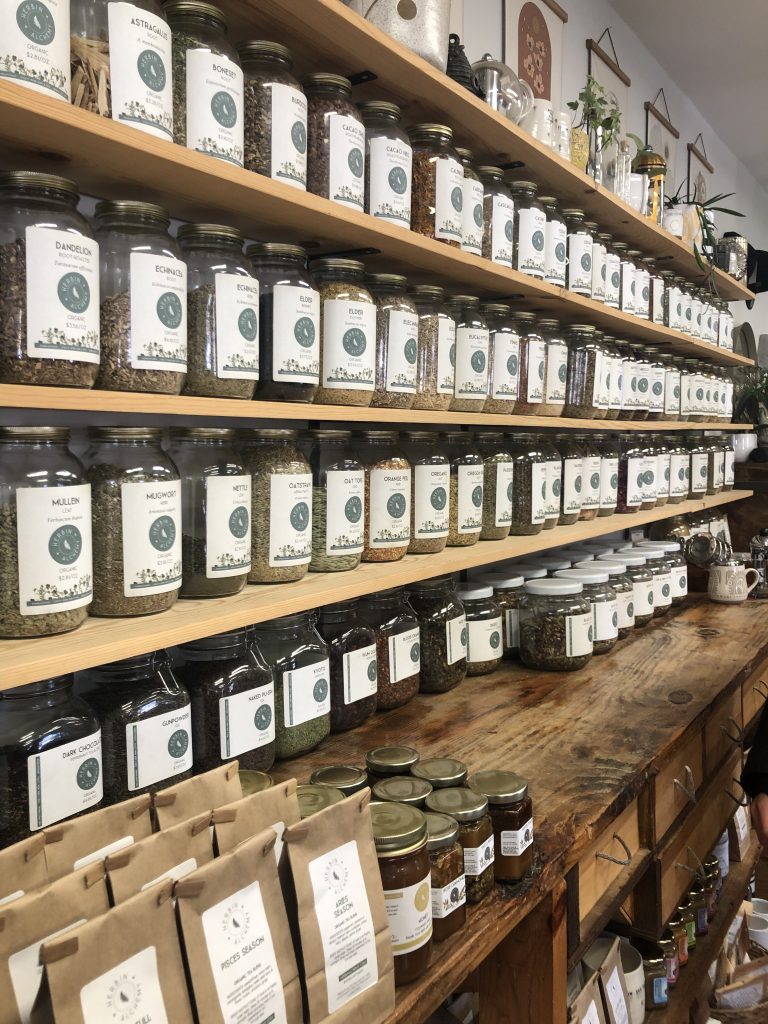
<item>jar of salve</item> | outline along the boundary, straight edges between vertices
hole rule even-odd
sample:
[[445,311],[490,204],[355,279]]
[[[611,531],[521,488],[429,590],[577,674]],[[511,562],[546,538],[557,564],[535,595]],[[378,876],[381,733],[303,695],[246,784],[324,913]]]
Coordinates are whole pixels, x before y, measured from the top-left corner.
[[533,808],[527,781],[514,772],[489,770],[474,773],[468,780],[468,787],[488,799],[490,815],[494,831],[495,862],[494,867],[496,880],[518,882],[530,869],[533,862]]
[[431,891],[433,938],[435,942],[443,941],[463,927],[466,921],[466,890],[463,849],[458,841],[459,824],[448,815],[439,813],[427,813],[428,847],[431,869]]
[[371,786],[380,779],[398,775],[407,775],[419,760],[419,753],[413,748],[405,746],[382,746],[367,751],[365,755],[366,767]]
[[346,798],[368,786],[368,776],[365,770],[353,766],[339,765],[329,765],[315,770],[310,777],[310,784],[317,785],[323,785],[335,788],[341,791]]
[[427,797],[432,791],[432,786],[426,780],[407,775],[402,776],[393,776],[377,781],[373,787],[373,795],[376,800],[382,801],[403,803],[423,809]]
[[458,759],[447,757],[422,758],[411,770],[413,776],[426,781],[435,789],[466,786],[468,771],[467,765]]
[[454,787],[433,791],[426,800],[427,811],[448,814],[459,823],[458,839],[464,850],[464,867],[466,879],[466,898],[469,903],[478,903],[492,890],[494,882],[494,830],[488,811],[488,801],[485,796],[466,788]]

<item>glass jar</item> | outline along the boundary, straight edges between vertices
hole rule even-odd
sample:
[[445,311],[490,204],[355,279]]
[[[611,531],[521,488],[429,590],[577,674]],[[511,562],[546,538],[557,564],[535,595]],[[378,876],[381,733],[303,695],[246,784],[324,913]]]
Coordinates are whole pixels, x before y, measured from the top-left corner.
[[239,45],[238,52],[243,70],[244,84],[244,168],[306,191],[307,171],[307,100],[298,80],[293,73],[293,62],[290,50],[280,43],[261,40],[251,40]]
[[665,362],[664,393],[664,399],[663,412],[660,418],[665,421],[679,421],[681,417],[681,371],[682,361],[679,357],[669,356]]
[[303,84],[307,100],[307,140],[308,150],[307,187],[308,191],[352,209],[365,210],[365,183],[364,179],[366,138],[365,127],[360,113],[352,100],[350,80],[337,74],[317,73],[306,77]]
[[648,410],[647,421],[659,421],[664,419],[664,404],[666,377],[666,368],[664,360],[654,347],[649,346],[644,349],[650,363],[649,387],[647,392]]
[[514,443],[508,447],[514,461],[512,521],[509,532],[513,536],[526,536],[535,535],[543,531],[547,509],[547,460],[539,445],[538,441],[533,434],[514,434]]
[[569,332],[568,361],[565,405],[562,412],[563,416],[571,418],[592,419],[605,418],[607,410],[599,408],[600,393],[603,374],[603,350],[595,335],[595,328],[590,325],[571,325]]
[[463,169],[462,239],[461,250],[476,255],[481,256],[484,232],[484,188],[478,173],[474,166],[474,155],[469,149],[456,147],[456,151]]
[[482,256],[502,266],[512,267],[514,256],[514,205],[510,192],[504,183],[502,169],[494,166],[479,166],[477,171],[484,188],[483,211],[483,219]]
[[660,551],[670,568],[671,576],[671,585],[672,605],[675,606],[683,603],[688,593],[688,576],[687,561],[679,543],[674,540],[668,541],[642,541],[637,545],[642,551],[653,550]]
[[189,642],[177,648],[176,675],[189,692],[191,701],[194,766],[196,775],[213,769],[237,758],[241,770],[265,772],[272,766],[275,756],[275,723],[274,678],[255,644],[249,643],[246,630],[240,629]]
[[490,333],[488,324],[480,312],[479,299],[475,296],[456,295],[448,299],[448,308],[456,322],[455,366],[454,395],[449,407],[451,411],[481,412],[489,393],[489,351]]
[[557,434],[556,443],[562,462],[562,480],[559,525],[572,525],[578,521],[582,507],[583,483],[583,469],[584,453],[581,445],[577,443],[572,434]]
[[667,278],[667,284],[665,306],[665,326],[682,333],[684,332],[685,316],[683,306],[683,289],[684,279],[670,272]]
[[615,248],[612,235],[600,232],[597,237],[600,242],[605,248],[605,295],[604,302],[608,308],[620,309],[621,261],[619,253]]
[[604,335],[603,340],[606,376],[607,409],[605,419],[614,421],[620,417],[623,393],[623,376],[625,361],[625,355],[614,338]]
[[484,474],[484,460],[475,447],[470,433],[459,431],[452,431],[440,435],[440,439],[445,443],[450,465],[449,533],[447,546],[471,546],[479,541],[482,525]]
[[368,776],[366,771],[357,767],[345,765],[329,765],[315,769],[310,776],[310,785],[325,785],[339,790],[345,797],[353,795],[368,786]]
[[668,1006],[669,1000],[667,970],[667,965],[663,955],[658,955],[662,952],[657,945],[655,954],[643,957],[643,968],[645,983],[645,1006],[647,1011]]
[[252,262],[259,289],[258,348],[258,378],[255,394],[259,400],[282,400],[300,402],[312,402],[319,383],[320,359],[320,300],[311,275],[305,270],[306,252],[300,246],[278,243],[258,243],[247,246],[246,255]]
[[183,390],[187,369],[187,267],[181,258],[178,243],[167,233],[171,218],[165,209],[152,203],[128,201],[100,201],[95,210],[100,257],[101,359],[96,386],[104,390],[149,392],[178,395]]
[[509,574],[498,575],[494,574],[484,577],[484,582],[492,586],[494,599],[501,610],[504,659],[510,659],[516,656],[519,650],[519,606],[525,580],[522,575],[515,575],[516,570],[512,569]]
[[77,628],[87,617],[92,598],[93,557],[92,542],[91,492],[82,463],[68,450],[69,430],[58,427],[0,427],[0,577],[3,583],[0,593],[0,638],[17,638],[53,635]]
[[450,513],[449,505],[450,485],[450,466],[448,457],[436,442],[434,434],[428,431],[408,431],[401,435],[403,450],[411,467],[411,513],[409,553],[436,553],[444,549],[448,540]]
[[371,783],[383,778],[399,775],[408,774],[412,768],[419,760],[419,753],[413,748],[405,746],[382,746],[367,751],[365,755],[366,769]]
[[237,438],[244,467],[251,477],[251,520],[258,525],[252,532],[251,566],[248,577],[248,583],[274,583],[295,581],[306,575],[311,558],[312,532],[313,479],[309,464],[297,446],[298,431],[278,429],[247,430],[238,431]]
[[623,312],[634,315],[635,311],[635,267],[634,262],[629,255],[629,248],[626,243],[616,242],[613,248],[619,259],[620,271],[620,286],[619,309]]
[[361,623],[371,628],[374,632],[377,651],[378,691],[377,710],[390,710],[408,703],[418,692],[420,681],[420,661],[421,643],[418,617],[409,602],[405,591],[401,589],[390,589],[366,596],[360,600],[358,616]]
[[705,893],[705,883],[698,878],[692,887],[690,893],[689,898],[691,906],[695,914],[696,922],[696,933],[697,937],[703,937],[709,933],[709,920],[707,912],[707,901]]
[[413,162],[412,149],[406,132],[401,126],[401,109],[393,103],[375,99],[358,105],[366,129],[365,186],[365,212],[386,222],[410,228]]
[[411,219],[411,229],[417,233],[440,241],[455,248],[460,248],[463,236],[462,216],[464,171],[453,144],[453,130],[447,126],[436,124],[423,124],[414,127],[408,132],[413,151],[413,185]]
[[513,481],[514,462],[501,433],[481,431],[475,435],[475,442],[484,462],[484,473],[481,540],[500,540],[508,537],[512,516],[512,506],[514,494]]
[[518,271],[543,280],[545,272],[545,243],[547,227],[547,216],[541,202],[538,198],[538,185],[529,181],[514,181],[510,186],[515,209],[514,254],[514,268]]
[[433,791],[426,799],[427,811],[449,815],[459,824],[458,841],[464,851],[464,869],[466,881],[466,898],[468,903],[477,904],[492,891],[494,884],[494,830],[488,810],[488,798],[468,788],[452,787]]
[[[73,675],[64,675],[3,691],[0,695],[0,768],[3,780],[3,792],[0,804],[0,844],[4,847],[19,841],[40,829],[62,820],[94,809],[102,800],[103,784],[100,724],[95,714],[85,700],[73,695]],[[36,783],[30,790],[30,778]]]
[[101,616],[135,616],[165,611],[175,603],[182,583],[182,517],[180,477],[176,466],[161,448],[160,429],[128,427],[94,427],[89,430],[90,448],[85,457],[88,479],[91,485],[94,563],[93,600],[91,614]]
[[427,781],[433,789],[438,789],[465,786],[467,782],[468,768],[464,762],[448,757],[435,757],[422,759],[412,767],[411,774],[415,777]]
[[526,582],[525,590],[520,602],[520,656],[523,664],[530,668],[557,671],[572,671],[584,667],[593,655],[592,625],[593,619],[590,602],[583,593],[583,584],[577,581],[558,579],[531,579]]
[[565,405],[569,349],[565,336],[565,332],[561,329],[559,321],[554,319],[539,319],[538,328],[545,343],[546,353],[545,358],[546,368],[543,400],[537,411],[538,415],[559,416],[563,414]]
[[567,287],[569,291],[591,298],[592,294],[592,257],[593,239],[584,222],[584,211],[570,208],[563,210],[568,232],[568,248]]
[[664,325],[666,286],[665,271],[659,271],[657,258],[653,257],[646,257],[645,262],[649,269],[650,275],[650,290],[649,319],[653,324]]
[[662,507],[668,503],[671,484],[671,452],[664,439],[653,434],[649,441],[655,450],[657,467],[657,490],[656,507]]
[[632,420],[645,420],[649,419],[652,360],[646,347],[637,343],[631,343],[629,347],[632,354],[636,386],[636,393],[632,416]]
[[417,285],[412,288],[410,293],[416,307],[419,319],[416,382],[416,393],[412,408],[439,411],[448,410],[454,395],[454,372],[453,357],[456,339],[456,324],[444,301],[444,289],[430,285]]
[[620,562],[598,561],[596,557],[593,561],[581,561],[574,564],[573,569],[605,572],[608,577],[608,582],[615,595],[617,606],[617,624],[619,640],[627,638],[632,632],[635,626],[634,601],[634,590],[632,581],[626,573],[627,565]]
[[70,20],[69,4],[63,9],[54,3],[45,3],[38,8],[34,5],[21,5],[17,7],[18,17],[5,23],[0,59],[3,66],[2,77],[21,86],[64,102],[70,102],[70,40],[67,30]]
[[725,454],[716,436],[705,435],[704,442],[707,448],[708,458],[707,494],[716,494],[723,491]]
[[593,443],[590,435],[578,434],[572,437],[582,450],[582,483],[580,521],[592,521],[597,518],[600,510],[601,493],[602,461],[600,451]]
[[604,303],[605,299],[606,257],[606,247],[599,237],[598,223],[591,221],[585,221],[584,228],[590,235],[592,239],[592,288],[591,297],[596,301]]
[[407,280],[404,276],[393,274],[376,274],[367,276],[366,281],[376,307],[376,326],[375,387],[371,406],[385,408],[411,409],[416,394],[419,320],[417,309],[412,299],[406,294]]
[[549,440],[548,435],[543,434],[538,442],[540,450],[544,456],[546,463],[546,486],[544,531],[552,529],[558,524],[561,509],[562,477],[562,460],[558,448]]
[[593,642],[593,655],[605,654],[614,648],[618,638],[618,602],[616,594],[610,582],[609,574],[597,562],[592,566],[555,571],[555,577],[580,582],[583,586],[583,596],[590,602],[593,620],[592,638]]
[[415,807],[393,802],[373,802],[370,807],[373,835],[378,861],[394,958],[394,978],[396,987],[418,980],[428,969],[432,951],[431,866],[427,843],[427,825],[424,813]]
[[616,512],[618,499],[619,464],[620,450],[618,440],[608,435],[592,435],[592,443],[600,456],[600,499],[598,517],[610,517]]
[[513,319],[520,336],[519,351],[518,394],[513,414],[530,416],[540,414],[545,395],[546,367],[546,343],[537,326],[535,314],[527,312],[515,312]]
[[621,361],[621,402],[616,420],[632,420],[637,401],[637,368],[634,355],[627,341],[619,341],[615,346],[618,356]]
[[275,756],[278,760],[295,757],[313,750],[330,734],[331,713],[329,650],[314,626],[312,613],[302,612],[259,623],[253,627],[254,639],[267,665],[271,669],[275,683],[274,703],[275,709]]
[[681,916],[687,933],[687,941],[689,956],[695,949],[697,944],[696,921],[696,912],[690,901],[689,896],[682,900],[678,908],[678,912]]
[[339,803],[344,799],[344,795],[339,789],[326,785],[303,784],[296,787],[296,795],[301,822],[335,804]]
[[364,525],[364,542],[362,562],[396,561],[404,557],[408,549],[411,537],[411,504],[412,474],[410,464],[398,447],[398,436],[395,431],[379,430],[369,430],[356,433],[354,438],[365,476]]
[[483,406],[483,412],[495,414],[513,413],[518,395],[520,337],[516,322],[511,315],[509,306],[502,303],[484,303],[480,308],[480,313],[489,326],[489,344],[488,363],[489,369],[488,396]]
[[[654,547],[643,547],[642,552],[646,559],[646,566],[653,579],[653,594],[654,616],[658,617],[667,613],[671,607],[672,599],[672,566],[667,560],[664,552]],[[617,557],[622,557],[629,552],[621,551],[617,552]],[[628,550],[635,551],[634,547]]]
[[567,230],[565,218],[559,209],[558,200],[553,196],[541,196],[540,201],[544,209],[546,216],[545,247],[545,263],[544,280],[558,287],[564,288],[566,283]]
[[670,456],[670,485],[668,501],[671,504],[678,504],[687,500],[690,488],[690,455],[685,440],[677,435],[664,436],[664,442]]
[[632,549],[610,554],[597,556],[597,561],[623,565],[633,586],[634,621],[635,627],[641,627],[648,624],[653,619],[654,599],[654,576],[646,566],[647,558],[645,553],[638,549]]
[[364,518],[365,484],[362,464],[354,457],[350,443],[351,435],[350,431],[321,429],[305,432],[301,437],[301,448],[312,470],[312,550],[309,572],[327,572],[352,570],[360,564],[364,540]]
[[429,693],[442,693],[451,690],[463,680],[467,673],[467,624],[464,608],[458,597],[452,577],[442,576],[412,584],[408,589],[408,601],[417,618],[420,636],[420,675],[419,690]]
[[375,712],[377,705],[377,661],[376,638],[372,629],[358,623],[358,601],[352,600],[321,607],[315,629],[327,645],[330,671],[331,732],[343,732],[358,726]]
[[688,934],[684,919],[678,910],[671,918],[669,922],[669,929],[675,942],[678,961],[680,968],[686,966],[688,962]]
[[733,490],[735,482],[735,451],[733,442],[730,435],[722,434],[718,439],[724,453],[723,484],[723,490],[728,491]]
[[496,881],[519,882],[532,867],[534,850],[533,807],[526,780],[513,772],[492,770],[476,772],[468,780],[468,788],[488,799],[490,816],[493,825],[495,854],[494,865]]
[[692,286],[690,290],[691,302],[691,335],[696,340],[704,341],[703,330],[703,311],[704,307],[702,299],[702,293],[700,289]]
[[99,247],[86,220],[77,210],[80,195],[74,183],[58,176],[28,171],[7,171],[0,173],[0,301],[4,315],[0,339],[0,383],[91,388],[97,379],[100,356],[99,288]]
[[310,268],[320,289],[320,385],[314,396],[314,402],[351,406],[370,406],[373,399],[376,369],[376,308],[371,293],[364,285],[364,265],[358,260],[322,257],[313,261]]
[[630,436],[619,441],[620,454],[619,458],[618,489],[616,511],[621,514],[631,513],[639,510],[642,504],[645,486],[644,475],[646,467],[645,462],[645,448],[637,437]]
[[179,596],[184,598],[221,597],[239,593],[246,583],[251,564],[251,479],[233,449],[234,431],[216,428],[172,428],[169,454],[179,471],[182,484],[182,584]]
[[640,250],[630,250],[628,254],[634,261],[635,265],[635,315],[644,320],[649,319],[650,309],[650,271]]
[[692,499],[704,496],[707,491],[709,479],[709,451],[703,434],[693,435],[688,435],[688,451],[690,455],[690,489],[688,497]]
[[192,711],[189,692],[175,677],[166,651],[158,651],[103,665],[84,674],[78,685],[79,691],[96,713],[101,726],[104,802],[111,804],[191,778],[197,749],[194,745]]
[[501,607],[494,598],[493,588],[489,586],[468,586],[457,589],[457,595],[463,606],[466,617],[467,633],[467,676],[487,674],[493,671],[499,666],[504,653],[502,637],[503,631]]
[[427,822],[431,880],[431,893],[433,940],[437,942],[443,941],[461,929],[466,922],[466,884],[464,872],[464,851],[458,840],[459,825],[450,815],[427,812],[425,816]]
[[432,787],[428,782],[410,775],[404,776],[393,776],[375,783],[372,789],[374,799],[387,802],[395,802],[409,805],[423,810],[427,796],[432,792]]

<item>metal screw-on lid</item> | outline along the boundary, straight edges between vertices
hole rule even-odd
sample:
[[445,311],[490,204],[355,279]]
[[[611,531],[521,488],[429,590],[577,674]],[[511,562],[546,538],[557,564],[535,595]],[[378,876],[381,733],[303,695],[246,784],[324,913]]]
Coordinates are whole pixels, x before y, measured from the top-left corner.
[[0,430],[0,441],[30,441],[67,443],[71,434],[68,427],[29,426],[2,426]]
[[345,796],[339,789],[325,785],[310,784],[297,786],[296,794],[301,818],[303,820],[343,800]]
[[351,430],[336,429],[316,428],[301,432],[301,439],[313,441],[319,440],[328,441],[347,442],[351,437]]
[[159,204],[129,200],[104,200],[97,203],[95,209],[95,218],[108,224],[113,222],[128,223],[135,221],[149,221],[166,229],[170,223],[170,216],[167,210]]
[[399,855],[416,850],[424,843],[427,837],[427,823],[424,813],[416,807],[398,802],[373,802],[370,806],[372,825],[375,847],[379,855]]
[[484,180],[503,181],[503,171],[500,167],[491,165],[482,165],[477,167],[477,172],[480,178]]
[[307,259],[307,254],[305,249],[298,245],[287,243],[261,242],[257,242],[248,245],[246,248],[246,254],[249,258],[254,259],[274,257],[277,258],[287,258],[303,262]]
[[426,123],[414,126],[408,132],[411,139],[418,140],[433,138],[443,138],[449,141],[453,140],[453,129],[447,126],[435,123]]
[[0,172],[0,191],[9,191],[24,190],[35,191],[44,190],[57,192],[75,201],[79,198],[79,191],[77,185],[69,179],[57,175],[31,171],[18,171],[14,170]]
[[329,765],[315,770],[310,777],[310,783],[314,785],[320,785],[332,787],[342,792],[345,796],[349,796],[368,786],[368,777],[365,771],[354,766],[338,765]]
[[354,430],[354,437],[364,441],[387,442],[396,444],[398,440],[398,431],[373,429],[371,430]]
[[442,286],[428,285],[415,285],[410,289],[410,293],[414,299],[431,299],[440,302],[445,298],[445,290]]
[[169,20],[175,16],[181,17],[188,15],[201,16],[217,22],[222,28],[226,28],[226,22],[223,12],[217,7],[202,0],[167,0],[164,4],[164,10]]
[[466,295],[452,295],[447,300],[448,305],[458,305],[474,307],[475,306],[479,306],[480,300],[478,296]]
[[257,60],[275,60],[293,66],[291,51],[281,43],[265,40],[250,40],[238,45],[238,53],[242,61]]
[[409,772],[419,760],[419,754],[414,748],[406,746],[382,746],[367,751],[365,755],[366,765],[369,771],[384,775],[400,775]]
[[365,284],[374,289],[394,288],[399,290],[407,288],[408,282],[407,278],[403,275],[388,273],[373,273],[365,275]]
[[585,214],[583,210],[576,208],[564,208],[562,211],[563,216],[570,218],[584,218]]
[[335,257],[318,257],[310,260],[310,268],[311,272],[321,274],[329,272],[345,272],[354,275],[363,275],[365,271],[364,264],[358,260]]
[[243,235],[238,229],[224,225],[205,223],[188,223],[180,227],[177,233],[177,239],[181,246],[186,246],[215,242],[224,242],[237,245],[241,249],[243,242]]
[[170,430],[169,435],[172,440],[189,441],[207,441],[232,442],[235,432],[233,429],[210,427],[174,427]]
[[468,771],[467,765],[463,762],[454,758],[446,757],[434,757],[420,760],[412,769],[412,775],[420,779],[426,780],[434,789],[463,786],[466,782]]
[[429,811],[448,814],[460,823],[467,823],[477,820],[487,813],[488,801],[486,797],[470,789],[456,787],[435,790],[427,797],[426,806]]
[[367,118],[373,118],[384,117],[399,122],[401,118],[401,108],[392,102],[381,100],[373,100],[364,102],[358,104],[358,108],[364,120]]
[[531,191],[535,194],[538,194],[538,185],[534,182],[522,180],[510,182],[510,188],[514,191]]
[[243,796],[247,796],[270,789],[274,784],[272,777],[267,773],[254,770],[250,770],[240,769],[239,775]]
[[423,807],[427,797],[432,791],[432,785],[423,779],[407,775],[402,776],[392,776],[374,783],[373,794],[376,800],[397,802],[419,807]]
[[330,87],[342,91],[350,97],[352,87],[349,79],[343,76],[331,73],[314,73],[305,78],[303,84],[306,91],[312,91],[326,89]]
[[160,442],[161,438],[161,430],[157,428],[117,426],[95,426],[88,429],[89,438],[95,441],[118,440],[136,440]]
[[241,443],[257,442],[261,440],[279,440],[283,441],[296,440],[298,436],[298,431],[293,429],[275,428],[268,429],[243,429],[237,431],[237,440]]
[[468,785],[471,789],[487,798],[489,803],[494,806],[519,802],[528,794],[528,782],[516,773],[510,771],[494,770],[486,770],[474,773],[468,778]]
[[459,830],[458,822],[447,814],[428,812],[424,815],[427,821],[428,837],[427,848],[431,852],[446,848],[452,845],[457,841]]

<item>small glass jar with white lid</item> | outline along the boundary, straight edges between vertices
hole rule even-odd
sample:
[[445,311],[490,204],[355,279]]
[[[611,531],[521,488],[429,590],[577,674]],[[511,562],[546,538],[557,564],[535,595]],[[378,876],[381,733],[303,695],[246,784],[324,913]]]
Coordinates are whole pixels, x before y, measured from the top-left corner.
[[631,634],[635,626],[634,601],[634,590],[632,581],[626,573],[627,566],[620,562],[598,561],[596,555],[593,560],[576,562],[572,569],[595,571],[595,568],[608,574],[608,581],[616,596],[618,628],[618,640],[624,639]]
[[615,590],[611,587],[609,573],[596,562],[583,568],[573,568],[556,571],[555,578],[577,581],[583,584],[583,594],[590,602],[593,618],[593,654],[597,655],[606,653],[613,649],[618,639],[618,602]]
[[468,585],[457,589],[457,596],[464,608],[466,616],[468,636],[467,653],[467,676],[486,674],[495,670],[501,662],[504,653],[502,615],[500,606],[494,598],[494,592],[491,586]]
[[520,602],[520,656],[524,665],[533,669],[557,671],[571,671],[581,669],[590,661],[593,651],[593,618],[590,601],[583,593],[583,584],[577,580],[552,578],[527,580]]
[[641,541],[636,546],[643,552],[654,550],[661,552],[671,567],[672,590],[671,594],[673,607],[683,603],[688,593],[688,575],[687,562],[679,542],[671,541]]
[[[672,605],[672,565],[661,548],[653,546],[646,546],[638,549],[646,557],[646,566],[653,578],[654,610],[654,616],[659,617],[667,613]],[[629,545],[624,549],[620,549],[617,553],[617,557],[623,557],[628,554],[633,554],[638,550],[636,546]]]
[[412,160],[412,148],[407,134],[401,126],[401,109],[395,104],[387,101],[375,100],[358,104],[366,130],[365,187],[365,211],[378,219],[407,228],[411,226]]
[[515,243],[514,266],[518,271],[540,279],[544,279],[545,267],[545,245],[547,217],[542,204],[538,197],[538,185],[529,181],[515,181],[510,186],[515,207]]
[[641,627],[648,624],[654,618],[654,577],[650,570],[646,567],[647,555],[640,550],[628,549],[616,553],[598,555],[596,561],[601,562],[617,563],[625,566],[626,574],[633,583],[633,598],[636,627]]

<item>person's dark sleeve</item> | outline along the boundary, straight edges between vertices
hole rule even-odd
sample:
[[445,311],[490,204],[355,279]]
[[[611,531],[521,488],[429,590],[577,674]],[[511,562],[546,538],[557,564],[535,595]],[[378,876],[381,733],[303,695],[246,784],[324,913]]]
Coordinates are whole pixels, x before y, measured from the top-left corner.
[[754,742],[748,756],[742,776],[742,786],[749,796],[753,797],[760,793],[768,793],[768,706],[763,711]]

